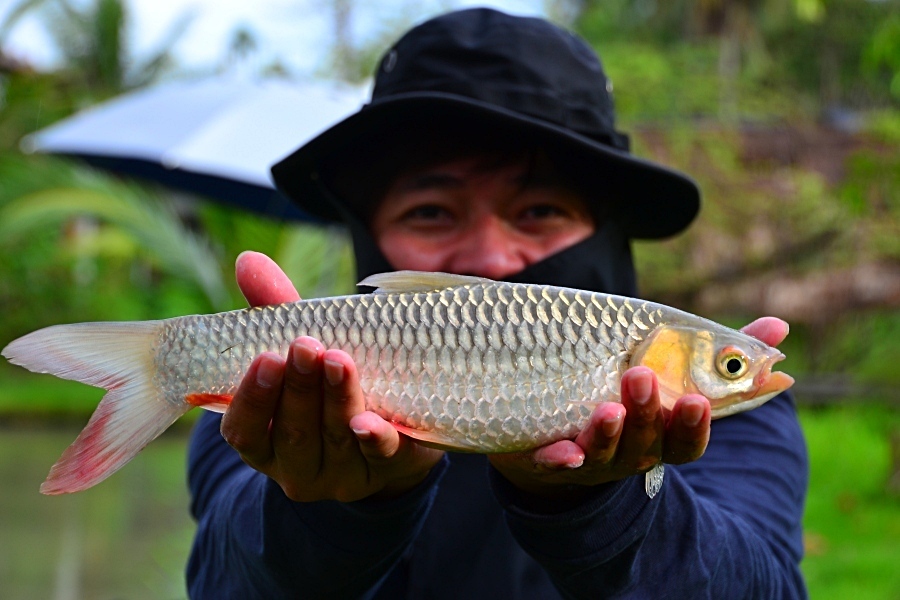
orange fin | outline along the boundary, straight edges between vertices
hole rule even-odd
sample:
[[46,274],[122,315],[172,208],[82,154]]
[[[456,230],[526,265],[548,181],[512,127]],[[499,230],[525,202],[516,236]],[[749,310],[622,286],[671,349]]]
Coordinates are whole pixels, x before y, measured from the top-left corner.
[[227,394],[194,393],[186,395],[185,400],[188,404],[215,412],[224,413],[233,399],[233,395]]
[[409,427],[392,421],[391,425],[401,433],[416,440],[423,445],[447,451],[462,452],[477,452],[482,451],[479,447],[473,444],[469,444],[434,431],[425,431]]

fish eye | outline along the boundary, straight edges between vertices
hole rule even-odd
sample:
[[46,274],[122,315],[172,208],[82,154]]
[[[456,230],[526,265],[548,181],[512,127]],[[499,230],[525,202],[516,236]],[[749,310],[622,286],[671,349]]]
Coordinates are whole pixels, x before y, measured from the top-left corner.
[[717,369],[723,377],[730,379],[735,379],[739,378],[745,374],[748,368],[748,361],[745,355],[735,348],[726,348],[721,352],[717,361]]

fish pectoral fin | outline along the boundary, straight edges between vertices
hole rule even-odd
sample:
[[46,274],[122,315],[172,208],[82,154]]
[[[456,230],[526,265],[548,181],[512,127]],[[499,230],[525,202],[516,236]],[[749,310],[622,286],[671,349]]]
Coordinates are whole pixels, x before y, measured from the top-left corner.
[[399,432],[416,440],[423,445],[436,448],[442,450],[457,452],[477,452],[479,448],[475,444],[469,445],[461,443],[460,440],[432,431],[425,431],[412,428],[395,422],[391,422],[392,426]]
[[477,277],[435,272],[425,272],[404,270],[395,272],[383,273],[372,275],[361,281],[356,285],[377,288],[374,293],[417,292],[428,292],[478,283],[493,283],[493,280]]

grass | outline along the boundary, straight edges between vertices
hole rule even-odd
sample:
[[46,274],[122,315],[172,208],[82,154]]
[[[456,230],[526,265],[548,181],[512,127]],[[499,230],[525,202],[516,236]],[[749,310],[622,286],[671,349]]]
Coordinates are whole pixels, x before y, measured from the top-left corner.
[[[32,375],[0,364],[0,416],[26,426],[0,428],[0,598],[63,597],[184,598],[183,572],[193,531],[184,481],[186,427],[177,428],[148,446],[127,468],[92,490],[68,497],[42,497],[37,490],[49,467],[83,424],[103,392],[83,385]],[[900,597],[900,497],[890,494],[885,485],[892,471],[890,434],[900,432],[900,411],[872,404],[801,410],[801,420],[807,437],[811,463],[810,491],[805,515],[806,553],[802,566],[813,599],[895,600]],[[66,417],[77,425],[47,427],[44,417]],[[62,585],[75,592],[67,596],[54,595]],[[16,421],[16,416],[38,417]]]
[[810,487],[805,516],[805,528],[807,555],[802,566],[813,599],[851,599],[900,599],[900,571],[896,568],[900,555],[900,497],[885,488],[892,471],[900,466],[891,464],[890,434],[900,432],[900,412],[877,406],[841,407],[802,412],[801,417],[810,452],[811,468]]

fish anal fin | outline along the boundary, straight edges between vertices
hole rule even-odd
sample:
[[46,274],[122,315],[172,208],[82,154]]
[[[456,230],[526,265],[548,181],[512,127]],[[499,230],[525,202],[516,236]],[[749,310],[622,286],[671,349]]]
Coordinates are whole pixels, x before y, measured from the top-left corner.
[[479,448],[474,445],[469,445],[462,443],[458,440],[437,432],[415,429],[395,422],[391,422],[392,426],[399,432],[409,437],[414,439],[419,443],[426,446],[436,448],[441,450],[457,452],[478,452]]
[[185,395],[185,401],[191,405],[215,412],[224,413],[227,408],[233,399],[233,395],[226,394],[194,393]]
[[359,286],[376,287],[375,293],[418,292],[427,292],[480,283],[494,283],[490,279],[446,273],[412,271],[401,271],[377,274],[369,276],[358,283]]

